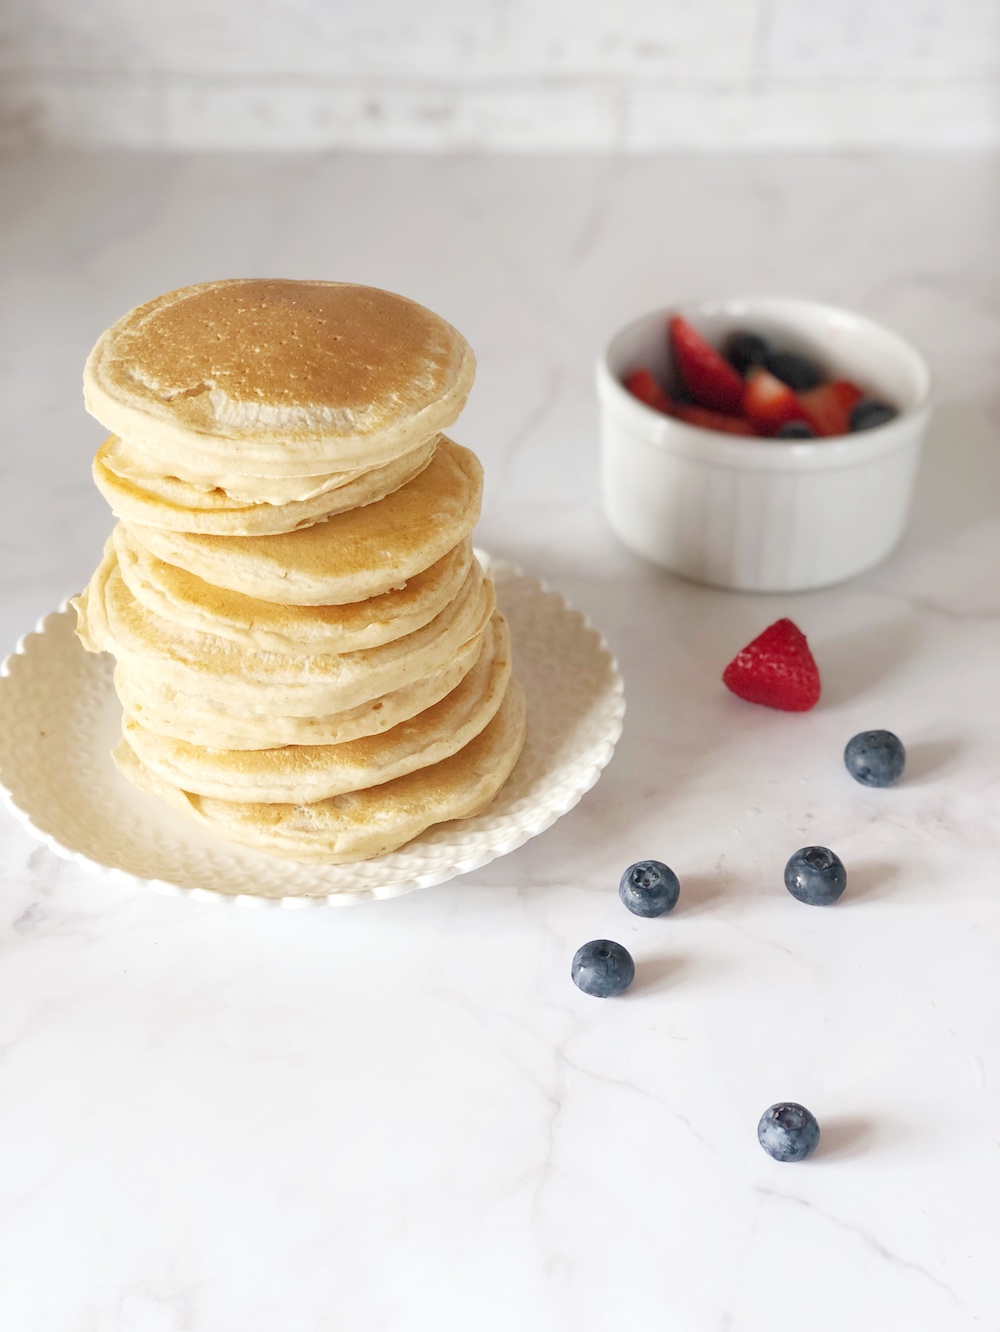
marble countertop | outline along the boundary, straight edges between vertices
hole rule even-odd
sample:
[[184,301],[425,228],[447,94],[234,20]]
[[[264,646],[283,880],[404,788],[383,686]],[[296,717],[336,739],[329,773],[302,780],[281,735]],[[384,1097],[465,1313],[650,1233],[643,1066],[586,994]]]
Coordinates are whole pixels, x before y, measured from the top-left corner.
[[[621,661],[629,707],[621,747],[597,787],[557,826],[483,872],[396,900],[336,912],[248,912],[135,893],[53,857],[4,815],[0,830],[0,1327],[15,1332],[540,1332],[619,1327],[641,1332],[969,1332],[1000,1328],[1000,707],[1000,474],[998,160],[987,155],[498,159],[489,157],[28,155],[0,160],[0,332],[5,513],[0,535],[0,627],[8,644],[88,578],[111,520],[88,475],[101,429],[82,412],[79,372],[95,335],[133,304],[174,286],[222,275],[330,276],[382,284],[428,303],[466,332],[479,357],[479,381],[455,435],[482,455],[488,480],[480,544],[547,577],[604,630]],[[931,358],[939,399],[912,524],[887,564],[844,587],[800,596],[740,597],[682,583],[643,565],[614,543],[600,515],[593,363],[606,336],[633,314],[676,298],[756,292],[813,296],[866,311],[913,339]],[[778,715],[729,697],[718,676],[738,647],[783,614],[809,634],[827,686],[815,713]],[[624,999],[602,1003],[576,992],[567,975],[574,948],[597,935],[617,938],[635,953],[638,980]],[[774,1164],[755,1142],[757,1116],[779,1098],[804,1101],[824,1125],[821,1152],[801,1167]],[[785,893],[780,872],[792,849],[815,841],[838,849],[852,877],[836,909],[806,909]],[[868,792],[847,778],[839,754],[858,729],[893,728],[912,756],[899,788]],[[623,867],[647,855],[667,860],[683,883],[678,911],[656,922],[629,917],[614,892]]]

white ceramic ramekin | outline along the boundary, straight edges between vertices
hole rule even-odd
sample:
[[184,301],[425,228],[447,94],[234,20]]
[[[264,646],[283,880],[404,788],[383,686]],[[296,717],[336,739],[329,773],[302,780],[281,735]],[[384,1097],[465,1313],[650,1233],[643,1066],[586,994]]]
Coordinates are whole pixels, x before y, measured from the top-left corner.
[[[611,527],[625,544],[649,560],[690,579],[730,589],[767,592],[807,590],[843,581],[877,564],[895,547],[905,524],[929,416],[930,375],[923,357],[900,337],[863,316],[818,303],[791,299],[761,298],[673,306],[635,320],[616,335],[598,365],[604,505]],[[760,333],[782,348],[815,356],[832,378],[850,379],[867,393],[897,406],[900,415],[882,427],[837,438],[791,441],[734,436],[692,426],[647,407],[622,387],[622,377],[643,364],[668,383],[672,374],[666,319],[680,313],[716,345],[737,328]]]

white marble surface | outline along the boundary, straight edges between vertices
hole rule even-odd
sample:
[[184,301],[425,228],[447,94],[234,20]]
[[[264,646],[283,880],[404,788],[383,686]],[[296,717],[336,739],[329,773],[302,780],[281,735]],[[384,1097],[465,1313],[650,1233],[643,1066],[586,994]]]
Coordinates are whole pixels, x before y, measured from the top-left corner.
[[[469,334],[481,375],[457,436],[482,454],[489,482],[481,542],[547,576],[598,621],[621,657],[630,708],[621,748],[597,788],[556,827],[483,873],[395,901],[338,912],[239,912],[128,892],[50,856],[4,816],[0,833],[0,1327],[17,1332],[556,1332],[586,1327],[678,1332],[971,1332],[1000,1327],[1000,889],[997,878],[1000,612],[1000,425],[996,159],[979,156],[613,160],[58,156],[10,159],[0,167],[4,526],[0,530],[0,628],[8,642],[87,577],[110,521],[87,476],[100,429],[82,414],[78,373],[94,335],[132,304],[176,284],[238,272],[333,276],[383,283],[431,304]],[[603,338],[634,312],[681,296],[758,290],[819,296],[868,311],[917,341],[933,360],[941,400],[911,531],[888,564],[848,586],[808,596],[756,598],[702,590],[643,567],[614,544],[599,515],[592,363]],[[780,715],[739,703],[717,681],[731,653],[783,613],[808,632],[827,682],[814,714]],[[847,896],[830,911],[800,907],[780,885],[786,855],[813,840],[836,847],[852,874]],[[756,1146],[756,1117],[781,1097],[809,1104],[825,1127],[822,1151],[804,1166],[777,1166]],[[911,747],[910,771],[899,789],[870,793],[845,776],[839,751],[857,729],[893,727]],[[566,973],[577,944],[604,934],[634,950],[638,981],[624,999],[600,1003],[574,991]],[[675,915],[648,923],[627,915],[614,892],[622,868],[648,854],[673,864],[684,889]]]
[[0,139],[79,145],[192,148],[339,148],[648,151],[666,148],[968,146],[1000,143],[1000,10],[993,0],[619,0],[424,0],[369,0],[363,5],[317,0],[208,0],[154,4],[141,0],[8,0],[0,9]]

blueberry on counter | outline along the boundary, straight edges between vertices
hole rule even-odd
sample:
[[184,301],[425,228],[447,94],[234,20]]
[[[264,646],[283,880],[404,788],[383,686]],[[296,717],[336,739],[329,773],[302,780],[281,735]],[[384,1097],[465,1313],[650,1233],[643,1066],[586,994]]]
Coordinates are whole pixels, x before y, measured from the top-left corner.
[[784,873],[785,886],[797,900],[810,905],[830,905],[838,900],[846,886],[846,870],[840,858],[828,848],[816,846],[799,849],[787,862]]
[[677,876],[667,865],[655,860],[645,860],[632,865],[625,872],[620,881],[619,894],[621,901],[633,914],[648,918],[657,917],[672,910],[678,901],[680,886]]
[[803,420],[793,420],[784,423],[775,433],[775,438],[796,439],[816,438],[816,433],[808,423]]
[[844,760],[848,771],[856,781],[870,787],[886,787],[898,781],[904,771],[906,754],[903,744],[894,733],[886,730],[874,730],[857,734],[847,744],[844,754]]
[[812,359],[794,352],[785,352],[777,351],[770,353],[765,362],[766,369],[795,392],[803,392],[818,387],[824,377],[822,370]]
[[895,408],[885,403],[870,399],[862,398],[851,411],[849,423],[851,432],[858,432],[875,428],[882,425],[895,418],[898,414]]
[[574,955],[571,968],[571,975],[574,982],[583,992],[594,997],[613,997],[625,991],[634,979],[635,969],[632,957],[622,945],[610,940],[598,939],[582,945]]
[[803,1160],[813,1152],[818,1144],[820,1136],[819,1124],[814,1115],[804,1107],[795,1102],[773,1104],[762,1116],[758,1125],[757,1134],[760,1145],[774,1160],[781,1162],[795,1162]]
[[771,353],[771,348],[767,341],[759,335],[749,332],[736,332],[727,339],[724,348],[725,358],[744,377],[751,368],[764,364]]

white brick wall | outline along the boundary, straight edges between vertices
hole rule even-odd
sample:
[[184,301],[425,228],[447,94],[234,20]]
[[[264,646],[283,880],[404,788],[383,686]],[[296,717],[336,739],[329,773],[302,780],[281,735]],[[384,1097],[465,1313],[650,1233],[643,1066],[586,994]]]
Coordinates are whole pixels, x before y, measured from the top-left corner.
[[419,0],[7,0],[0,16],[0,125],[8,142],[224,148],[606,149],[930,146],[982,146],[1000,141],[1000,0]]

